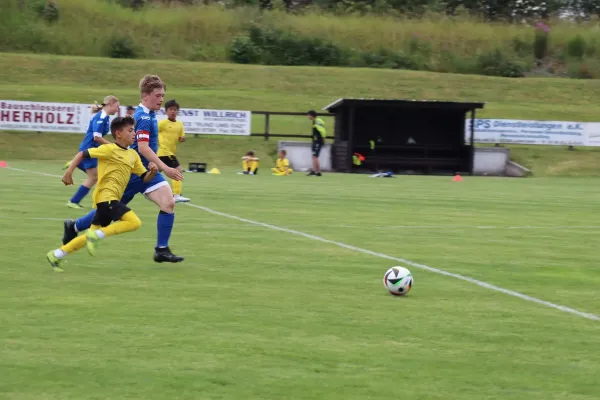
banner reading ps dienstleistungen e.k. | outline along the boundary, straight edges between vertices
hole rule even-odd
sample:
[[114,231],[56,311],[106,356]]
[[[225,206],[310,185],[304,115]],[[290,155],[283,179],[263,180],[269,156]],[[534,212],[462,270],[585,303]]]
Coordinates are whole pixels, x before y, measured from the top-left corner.
[[[474,141],[478,143],[508,143],[523,144],[577,146],[586,146],[588,142],[587,123],[556,121],[532,121],[497,119],[475,119]],[[466,121],[465,137],[467,142],[470,140],[470,126],[471,120]]]

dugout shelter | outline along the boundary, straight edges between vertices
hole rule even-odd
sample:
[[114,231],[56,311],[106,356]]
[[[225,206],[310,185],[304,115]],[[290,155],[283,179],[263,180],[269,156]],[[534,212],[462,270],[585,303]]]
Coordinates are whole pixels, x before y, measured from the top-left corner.
[[[332,163],[335,170],[339,172],[358,172],[391,171],[395,173],[448,174],[473,173],[474,143],[474,122],[476,110],[484,108],[484,103],[474,103],[438,101],[399,100],[377,99],[347,99],[341,98],[322,109],[335,115],[335,127]],[[466,119],[471,118],[470,130],[466,131]]]

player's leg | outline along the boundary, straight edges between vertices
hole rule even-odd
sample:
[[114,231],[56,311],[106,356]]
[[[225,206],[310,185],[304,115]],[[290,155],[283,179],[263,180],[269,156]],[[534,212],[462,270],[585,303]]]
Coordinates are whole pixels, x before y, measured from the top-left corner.
[[[182,196],[182,182],[173,180],[172,183],[174,198],[176,203],[180,203],[189,202],[190,200],[189,198]],[[183,172],[183,169],[180,164],[178,160],[175,156],[171,156],[171,163],[172,163],[171,167],[176,168],[178,171]]]
[[110,203],[110,220],[115,221],[113,224],[108,224],[104,221],[98,221],[99,225],[93,224],[87,232],[86,235],[86,245],[90,255],[95,255],[96,248],[99,242],[107,237],[137,230],[141,227],[141,221],[137,215],[126,206],[120,202],[114,201]]
[[85,181],[80,186],[72,197],[67,204],[68,207],[73,208],[82,209],[83,207],[80,203],[83,199],[89,192],[97,182],[97,160],[93,159],[85,160],[77,167],[86,173],[87,177]]
[[257,174],[259,165],[259,161],[254,160],[254,161],[249,162],[249,171],[250,175],[254,175]]
[[[47,254],[47,258],[54,270],[61,272],[60,266],[61,260],[69,254],[78,250],[85,246],[87,240],[86,235],[82,235],[77,238],[76,233],[74,238],[66,243],[64,243],[65,238],[63,236],[63,246],[55,250],[51,251]],[[98,223],[98,221],[108,221],[110,224],[110,215],[105,208],[101,206],[102,203],[98,205],[98,209],[93,210],[93,222]]]
[[313,159],[312,161],[313,165],[313,169],[311,175],[317,176],[321,176],[320,167],[319,157],[322,145],[321,143],[317,143],[313,145]]
[[[66,220],[64,223],[63,244],[65,244],[76,238],[79,232],[82,232],[90,228],[95,217],[96,209],[93,209],[86,215],[75,220]],[[126,205],[132,200],[135,195],[144,190],[143,182],[137,175],[132,175],[120,202]]]
[[60,268],[61,260],[69,254],[78,250],[85,246],[86,242],[86,235],[81,236],[77,237],[55,250],[50,251],[47,255],[47,259],[51,265],[54,271],[59,272],[63,272],[62,268]]
[[157,205],[160,210],[157,219],[157,244],[155,248],[154,260],[157,262],[180,262],[184,260],[183,257],[175,256],[171,251],[169,247],[169,241],[174,223],[175,217],[174,209],[175,203],[172,192],[170,187],[161,174],[157,174],[151,182],[145,184],[143,192],[146,197]]
[[242,160],[242,172],[241,170],[240,174],[249,174],[250,170],[249,163],[250,162],[246,160]]

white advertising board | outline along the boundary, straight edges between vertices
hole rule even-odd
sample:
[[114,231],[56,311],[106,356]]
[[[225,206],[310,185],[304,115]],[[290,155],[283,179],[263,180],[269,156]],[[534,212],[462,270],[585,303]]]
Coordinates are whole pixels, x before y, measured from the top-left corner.
[[54,103],[4,100],[0,100],[0,130],[34,131],[57,132],[82,132],[82,125],[87,126],[89,112],[84,113],[88,106],[80,104]]
[[[495,119],[475,119],[474,141],[478,143],[507,143],[573,146],[588,146],[586,123],[557,121],[538,121]],[[469,140],[470,136],[470,120],[466,120],[466,139]],[[598,140],[600,146],[600,137]]]

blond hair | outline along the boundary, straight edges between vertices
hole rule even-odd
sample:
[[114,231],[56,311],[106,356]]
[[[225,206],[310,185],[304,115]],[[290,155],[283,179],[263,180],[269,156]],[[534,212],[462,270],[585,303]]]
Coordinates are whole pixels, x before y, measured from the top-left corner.
[[117,102],[119,102],[119,100],[116,96],[110,95],[106,96],[101,104],[98,104],[96,101],[95,104],[90,107],[92,113],[96,113],[103,109],[106,105],[113,104]]
[[166,90],[166,84],[161,80],[159,76],[155,75],[146,75],[140,80],[139,87],[141,94],[148,94],[152,93],[156,89],[162,89]]

